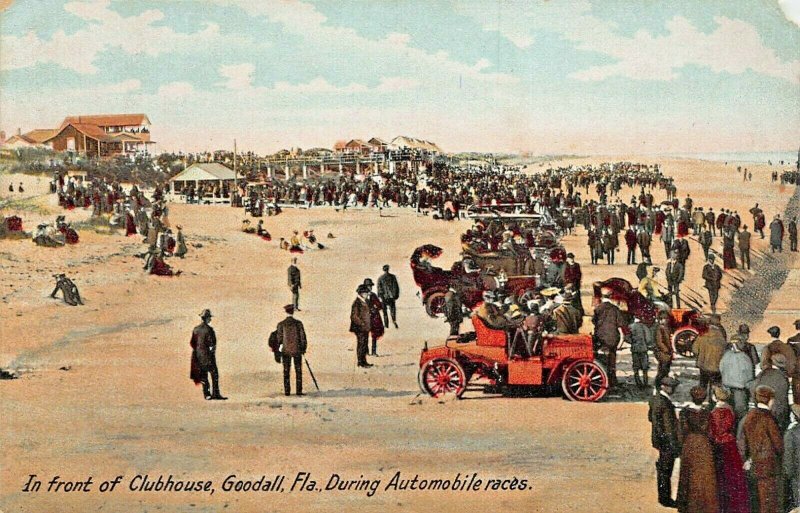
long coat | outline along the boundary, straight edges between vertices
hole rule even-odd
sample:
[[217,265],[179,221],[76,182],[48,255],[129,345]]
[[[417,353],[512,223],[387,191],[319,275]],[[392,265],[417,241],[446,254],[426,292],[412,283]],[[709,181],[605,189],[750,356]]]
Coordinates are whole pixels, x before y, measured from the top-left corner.
[[779,512],[778,504],[779,488],[782,484],[782,470],[783,440],[777,424],[769,410],[757,407],[750,410],[741,423],[738,443],[744,460],[752,459],[751,472],[756,481],[759,482],[759,491],[764,493],[759,495],[759,502],[763,506],[772,501],[773,509],[762,511],[762,513]]
[[556,307],[552,314],[556,324],[556,332],[560,334],[577,334],[582,324],[582,317],[579,310],[569,303],[566,303]]
[[782,240],[784,236],[784,227],[782,221],[776,219],[771,222],[769,227],[770,231],[770,245],[776,247],[780,246],[782,244]]
[[399,298],[400,292],[399,285],[395,275],[390,273],[385,273],[378,278],[377,289],[378,296],[381,300],[386,299],[395,300]]
[[784,474],[789,481],[792,497],[791,495],[789,507],[800,507],[800,424],[796,423],[784,434],[784,453],[783,460]]
[[445,296],[444,314],[447,322],[452,323],[456,322],[461,323],[463,319],[462,302],[459,294],[449,290]]
[[385,329],[382,317],[382,313],[383,303],[376,294],[371,293],[368,303],[369,303],[370,321],[370,332],[373,337],[378,338],[384,335]]
[[305,330],[302,322],[292,317],[288,317],[277,324],[276,331],[279,348],[282,344],[281,354],[285,356],[300,356],[306,352],[307,344],[307,340]]
[[788,427],[790,418],[788,396],[789,386],[789,382],[783,371],[775,368],[768,368],[761,372],[752,383],[752,388],[751,393],[754,393],[755,388],[761,385],[768,386],[774,390],[775,394],[772,410],[773,416],[782,432]]
[[298,291],[301,287],[301,274],[299,269],[295,265],[291,265],[288,269],[288,284],[292,291]]
[[605,348],[614,349],[618,346],[620,339],[619,329],[628,330],[624,314],[617,306],[610,302],[603,302],[595,308],[592,322],[595,327],[595,336]]
[[669,398],[665,397],[662,393],[657,393],[651,397],[649,404],[648,419],[651,423],[651,441],[652,447],[658,450],[672,455],[677,458],[681,451],[681,444],[678,433],[679,429],[677,417],[675,413],[675,407]]
[[356,298],[351,307],[350,325],[349,332],[364,334],[370,332],[371,328],[371,321],[370,308],[368,304],[360,298]]
[[709,413],[707,409],[696,409],[687,406],[680,413],[680,435],[682,442],[681,463],[677,499],[679,513],[717,513],[719,509],[718,502],[715,461],[711,443],[708,437]]
[[190,344],[193,350],[191,360],[190,378],[197,383],[201,383],[201,378],[203,373],[209,372],[216,367],[216,363],[215,352],[217,343],[214,329],[206,323],[202,323],[194,328],[191,339]]
[[731,407],[724,403],[717,403],[717,407],[709,414],[709,437],[714,447],[716,466],[717,483],[720,511],[726,513],[750,513],[750,505],[747,481],[743,468],[743,462],[737,448],[735,431],[736,417]]

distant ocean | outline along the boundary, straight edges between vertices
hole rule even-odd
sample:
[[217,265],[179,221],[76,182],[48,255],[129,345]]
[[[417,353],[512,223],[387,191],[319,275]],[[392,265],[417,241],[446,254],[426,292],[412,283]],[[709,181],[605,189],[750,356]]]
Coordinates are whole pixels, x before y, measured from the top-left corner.
[[754,152],[733,152],[711,153],[674,153],[663,155],[668,157],[687,158],[713,161],[730,162],[757,163],[767,163],[771,161],[773,165],[780,165],[780,161],[784,162],[784,166],[789,165],[794,166],[797,160],[798,155],[796,150],[794,151]]

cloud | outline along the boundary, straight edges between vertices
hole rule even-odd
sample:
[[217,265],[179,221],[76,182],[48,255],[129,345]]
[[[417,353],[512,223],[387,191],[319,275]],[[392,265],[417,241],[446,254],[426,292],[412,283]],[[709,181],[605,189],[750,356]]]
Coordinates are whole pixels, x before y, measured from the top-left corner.
[[190,83],[182,81],[176,81],[178,82],[173,82],[160,86],[156,93],[157,97],[170,100],[173,99],[180,99],[192,95],[195,91],[194,87]]
[[786,19],[790,21],[796,25],[800,26],[800,0],[778,0],[779,5],[783,12]]
[[505,83],[515,83],[519,81],[518,77],[510,73],[486,72],[488,60],[482,59],[474,66],[450,58],[447,52],[442,51],[431,53],[410,45],[411,37],[407,34],[391,33],[382,39],[371,39],[361,36],[352,28],[334,25],[312,5],[306,2],[290,0],[278,0],[271,2],[255,2],[248,0],[215,0],[221,5],[236,5],[253,17],[262,17],[271,22],[281,25],[285,33],[296,35],[304,39],[308,46],[336,50],[342,55],[348,55],[356,51],[362,61],[375,63],[386,62],[402,63],[422,72],[447,73],[484,82]]
[[224,65],[220,67],[219,72],[221,76],[228,79],[220,85],[232,90],[246,90],[252,88],[253,74],[255,70],[255,66],[251,63],[243,63],[232,65]]
[[345,86],[335,86],[322,77],[318,77],[306,83],[292,84],[284,81],[276,82],[272,90],[278,92],[324,93],[366,93],[370,92],[387,93],[399,92],[416,88],[419,86],[419,81],[413,78],[397,77],[381,77],[380,82],[377,86],[371,88],[363,84],[355,83],[351,83]]
[[[164,14],[158,10],[148,10],[136,15],[125,17],[110,9],[110,0],[71,1],[63,6],[65,11],[87,22],[88,26],[68,35],[64,30],[57,31],[49,38],[41,38],[32,30],[21,36],[5,35],[0,40],[3,50],[0,54],[0,69],[5,70],[26,68],[45,63],[55,64],[82,74],[93,74],[98,71],[95,62],[100,54],[112,48],[117,48],[130,55],[141,54],[155,56],[165,53],[192,51],[220,38],[220,27],[213,23],[207,23],[193,33],[179,33],[166,26],[153,24],[164,19]],[[225,40],[230,43],[230,37]]]
[[137,79],[130,79],[100,87],[97,90],[102,93],[112,94],[129,93],[139,90],[141,87],[141,81]]
[[[617,25],[613,22],[593,16],[591,3],[584,1],[558,1],[535,3],[507,0],[495,11],[492,3],[463,2],[455,5],[456,11],[481,22],[484,30],[495,30],[520,48],[534,47],[534,32],[555,33],[562,38],[575,44],[577,49],[614,58],[616,62],[582,69],[572,74],[572,78],[587,81],[597,81],[617,76],[640,80],[668,81],[679,77],[678,71],[687,66],[707,67],[716,73],[740,74],[749,71],[796,83],[800,83],[800,61],[782,61],[773,49],[765,46],[755,27],[744,21],[721,17],[715,17],[716,28],[709,33],[702,32],[685,18],[677,16],[665,23],[667,35],[655,36],[644,30],[640,30],[630,37],[619,34]],[[783,6],[788,17],[789,7]]]
[[701,32],[686,18],[675,17],[666,23],[667,35],[655,37],[645,31],[638,31],[631,39],[610,34],[604,41],[584,40],[579,43],[578,48],[597,51],[602,48],[602,52],[617,59],[613,64],[594,66],[575,73],[571,76],[580,80],[601,80],[613,76],[619,76],[641,80],[671,80],[678,77],[677,70],[689,65],[705,67],[717,73],[741,74],[749,70],[763,75],[770,76],[800,84],[800,61],[783,62],[776,54],[774,50],[765,46],[755,28],[746,22],[722,17],[715,17],[716,29],[708,34]]

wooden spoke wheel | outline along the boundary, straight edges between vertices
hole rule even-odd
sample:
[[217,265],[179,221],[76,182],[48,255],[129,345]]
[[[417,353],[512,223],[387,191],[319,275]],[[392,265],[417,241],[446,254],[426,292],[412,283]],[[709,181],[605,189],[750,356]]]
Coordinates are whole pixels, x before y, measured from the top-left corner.
[[534,289],[525,289],[520,291],[516,302],[520,305],[526,305],[529,301],[533,300],[536,293]]
[[423,392],[437,398],[452,394],[459,398],[464,393],[467,383],[466,373],[462,367],[456,360],[449,358],[442,358],[429,361],[420,369],[418,377],[420,387]]
[[426,311],[429,316],[434,318],[444,314],[445,298],[446,292],[438,291],[429,295],[425,302]]
[[691,358],[695,356],[693,349],[693,345],[699,334],[694,330],[690,328],[684,328],[675,332],[672,338],[673,346],[675,353],[687,358]]
[[576,401],[598,401],[606,395],[609,387],[609,381],[605,370],[598,362],[590,361],[577,361],[570,364],[565,371],[562,380],[562,386],[565,396],[571,400]]

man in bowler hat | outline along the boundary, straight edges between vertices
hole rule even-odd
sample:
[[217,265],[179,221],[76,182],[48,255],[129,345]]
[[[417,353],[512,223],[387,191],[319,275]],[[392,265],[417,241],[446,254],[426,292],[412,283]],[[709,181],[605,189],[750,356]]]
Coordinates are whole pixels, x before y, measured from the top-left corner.
[[285,395],[289,396],[291,392],[290,387],[290,374],[292,363],[294,363],[296,379],[296,395],[303,396],[302,371],[302,360],[307,348],[307,340],[304,328],[303,323],[293,317],[295,309],[293,305],[287,305],[283,307],[287,317],[279,323],[276,328],[277,338],[282,358],[284,391]]
[[[219,385],[219,378],[216,360],[216,354],[217,342],[214,330],[210,325],[212,315],[209,309],[205,309],[200,315],[202,322],[193,331],[190,343],[192,350],[190,377],[196,384],[202,384],[203,393],[206,400],[227,400],[220,394]],[[211,378],[211,387],[209,387],[209,374]]]
[[368,351],[368,341],[371,328],[371,321],[370,308],[368,302],[371,293],[369,287],[362,284],[356,289],[357,297],[351,306],[350,327],[349,331],[356,335],[357,346],[356,349],[358,366],[366,368],[373,366],[367,362],[366,358]]

